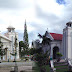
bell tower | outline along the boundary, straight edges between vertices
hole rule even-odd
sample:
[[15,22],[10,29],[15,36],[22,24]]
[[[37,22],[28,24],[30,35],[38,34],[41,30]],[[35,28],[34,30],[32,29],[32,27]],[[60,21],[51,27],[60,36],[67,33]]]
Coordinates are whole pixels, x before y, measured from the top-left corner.
[[8,32],[15,32],[15,28],[12,26],[10,26],[6,29],[8,29]]
[[[10,53],[13,53],[15,51],[15,47],[14,42],[15,44],[15,37],[17,40],[17,49],[16,47],[17,51],[17,57],[15,58],[19,59],[19,45],[18,36],[18,32],[15,32],[15,28],[14,27],[10,25],[7,29],[7,33],[5,33],[5,36],[9,38],[11,40],[11,44]],[[11,59],[14,59],[14,56],[11,55],[11,57],[10,55]]]
[[63,30],[63,52],[64,58],[66,58],[70,59],[68,58],[72,59],[72,21],[70,21],[66,23],[66,26]]

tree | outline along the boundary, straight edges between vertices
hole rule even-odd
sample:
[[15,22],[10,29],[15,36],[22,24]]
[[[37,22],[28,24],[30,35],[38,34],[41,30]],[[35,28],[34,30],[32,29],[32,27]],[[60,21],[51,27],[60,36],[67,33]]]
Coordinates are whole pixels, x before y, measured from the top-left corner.
[[25,42],[21,41],[19,43],[19,53],[20,59],[24,54],[25,53],[24,50],[25,50],[24,47],[24,43]]
[[57,61],[58,63],[60,60],[60,59],[63,55],[59,52],[56,53],[58,58]]
[[19,44],[19,54],[20,58],[24,57],[24,55],[29,54],[29,48],[27,48],[26,43],[25,45],[23,41],[20,41]]
[[9,54],[12,54],[10,55],[15,56],[14,62],[15,61],[16,61],[17,50],[17,46],[18,46],[16,34],[15,33],[15,37],[14,46],[15,48],[13,52]]
[[20,58],[23,57],[25,56],[23,55],[29,54],[29,50],[28,46],[29,48],[28,39],[28,35],[27,30],[26,21],[25,19],[24,31],[23,41],[20,41],[19,44],[19,50]]
[[33,60],[36,60],[36,62],[39,68],[40,68],[40,72],[46,72],[46,65],[48,64],[49,52],[50,51],[46,51],[45,54],[42,49],[43,48],[38,48],[40,49],[36,49],[36,50]]
[[21,41],[19,43],[19,55],[21,59],[22,53],[23,52],[21,52],[24,45],[24,43],[25,42]]
[[42,38],[42,43],[43,45],[47,44],[50,45],[51,40],[49,40],[51,39],[46,36],[48,32],[46,31],[47,32],[43,35],[42,35],[38,33],[39,38]]
[[31,48],[29,51],[30,54],[32,55],[36,53],[36,49],[35,48]]
[[15,35],[15,40],[14,44],[15,50],[15,62],[16,60],[17,50],[17,46],[18,46],[16,34]]
[[47,45],[45,44],[50,45],[51,40],[49,40],[51,39],[46,36],[47,32],[46,30],[45,36],[44,34],[43,36],[39,34],[38,35],[41,39],[42,37],[42,42],[39,44],[43,45],[41,46],[37,49],[35,54],[34,57],[36,61],[38,66],[39,66],[40,70],[40,72],[46,72],[45,64],[46,66],[48,63],[49,58],[50,54],[50,49],[44,52],[42,48],[42,46],[43,46]]
[[1,49],[3,48],[3,43],[1,41],[1,36],[0,39],[0,59],[4,58],[3,57],[3,55],[7,54],[6,53],[5,49]]
[[24,32],[24,38],[23,36],[24,42],[24,43],[28,49],[29,44],[28,43],[28,35],[27,31],[26,20],[25,21]]

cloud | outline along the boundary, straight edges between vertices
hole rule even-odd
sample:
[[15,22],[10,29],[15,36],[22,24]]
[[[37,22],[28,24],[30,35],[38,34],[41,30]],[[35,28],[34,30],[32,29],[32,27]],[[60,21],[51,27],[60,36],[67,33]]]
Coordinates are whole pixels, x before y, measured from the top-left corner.
[[0,0],[0,8],[17,8],[18,6],[18,1],[16,0]]
[[[59,31],[57,29],[61,30],[60,25],[62,25],[58,22],[60,22],[60,17],[55,15],[56,14],[49,13],[47,14],[42,11],[38,6],[37,8],[37,16],[38,18],[43,20],[44,22],[41,23],[43,27],[43,29],[44,31],[46,27],[46,30],[48,28],[52,31],[56,30]],[[40,28],[40,30],[37,31],[40,31],[41,30],[40,25],[38,28]],[[53,28],[53,26],[54,26],[54,27]],[[56,29],[55,30],[55,28],[56,28]]]
[[63,28],[65,28],[67,22],[71,20],[72,18],[72,0],[0,0],[0,29],[2,32],[6,31],[6,29],[10,24],[11,22],[12,24],[16,29],[17,32],[19,32],[19,40],[23,40],[23,36],[24,26],[25,18],[27,22],[27,26],[29,37],[29,42],[31,42],[33,40],[38,38],[37,34],[39,33],[43,35],[47,29],[48,27],[48,31],[51,32],[59,33],[63,33],[62,30],[63,32]]
[[6,8],[13,9],[17,9],[20,8],[18,9],[24,8],[28,8],[32,6],[33,6],[34,1],[32,0],[0,0],[0,8]]

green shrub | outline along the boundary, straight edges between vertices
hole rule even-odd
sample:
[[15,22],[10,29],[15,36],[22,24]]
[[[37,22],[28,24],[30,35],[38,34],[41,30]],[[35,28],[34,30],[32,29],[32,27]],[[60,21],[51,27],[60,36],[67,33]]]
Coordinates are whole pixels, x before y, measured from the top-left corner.
[[59,52],[55,53],[58,55],[56,56],[62,57],[63,55]]

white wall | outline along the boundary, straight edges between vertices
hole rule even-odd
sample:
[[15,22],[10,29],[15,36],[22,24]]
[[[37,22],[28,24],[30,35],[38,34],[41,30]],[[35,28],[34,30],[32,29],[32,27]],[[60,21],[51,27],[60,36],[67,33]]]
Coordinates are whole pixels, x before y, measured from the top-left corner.
[[64,51],[63,55],[64,53],[64,58],[71,58],[72,60],[72,28],[70,27],[66,27],[63,31],[63,42],[62,40],[63,44],[63,53]]
[[59,52],[62,53],[62,41],[52,41],[51,44],[51,54],[50,55],[53,59],[53,49],[54,47],[58,47],[59,48]]

